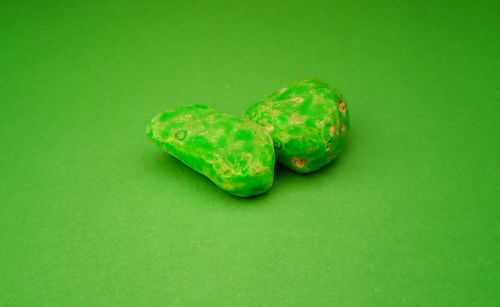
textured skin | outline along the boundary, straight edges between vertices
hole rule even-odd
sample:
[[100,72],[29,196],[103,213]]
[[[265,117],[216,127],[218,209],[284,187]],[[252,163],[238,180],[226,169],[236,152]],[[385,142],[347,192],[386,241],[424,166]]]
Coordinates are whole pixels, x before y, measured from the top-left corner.
[[273,181],[275,157],[272,140],[262,127],[247,119],[241,118],[218,112],[205,106],[196,105],[183,107],[157,114],[147,128],[147,134],[151,140],[166,152],[177,158],[190,167],[206,176],[222,189],[228,192],[241,197],[248,197],[266,192],[272,185]]
[[245,115],[252,120],[261,125],[271,134],[274,143],[276,158],[282,164],[298,172],[306,173],[314,171],[331,162],[338,156],[342,149],[349,129],[349,116],[344,98],[339,92],[323,82],[312,79],[302,79],[294,82],[288,86],[272,94],[265,99],[251,106],[247,111]]

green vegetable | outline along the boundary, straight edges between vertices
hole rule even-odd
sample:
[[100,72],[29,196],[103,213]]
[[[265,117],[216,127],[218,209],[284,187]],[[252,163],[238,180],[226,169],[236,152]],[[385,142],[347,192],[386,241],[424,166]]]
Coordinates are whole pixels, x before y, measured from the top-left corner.
[[276,158],[282,164],[298,172],[306,173],[314,171],[331,162],[339,155],[343,147],[349,128],[349,116],[344,98],[339,92],[323,82],[312,79],[304,79],[296,81],[250,107],[245,114],[248,118],[263,126],[272,137],[274,143]]
[[178,159],[191,168],[206,176],[222,189],[237,196],[246,197],[264,193],[271,187],[273,182],[275,157],[272,140],[264,128],[247,119],[232,116],[201,105],[195,105],[179,108],[158,114],[147,127],[147,134],[152,141],[165,151]]

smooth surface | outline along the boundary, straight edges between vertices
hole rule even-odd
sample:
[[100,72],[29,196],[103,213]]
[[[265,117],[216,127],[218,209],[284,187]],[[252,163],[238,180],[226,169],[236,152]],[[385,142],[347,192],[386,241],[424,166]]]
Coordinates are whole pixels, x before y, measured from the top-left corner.
[[[499,5],[492,1],[459,2],[450,1],[267,1],[179,2],[98,1],[83,5],[51,1],[37,2],[9,1],[1,4],[0,15],[0,306],[499,306],[499,222],[500,142],[499,41]],[[303,176],[279,167],[272,190],[260,198],[240,199],[226,194],[205,178],[151,145],[145,134],[145,125],[161,110],[199,102],[233,115],[242,114],[251,104],[293,80],[312,76],[336,86],[348,99],[352,133],[339,160],[316,173]]]

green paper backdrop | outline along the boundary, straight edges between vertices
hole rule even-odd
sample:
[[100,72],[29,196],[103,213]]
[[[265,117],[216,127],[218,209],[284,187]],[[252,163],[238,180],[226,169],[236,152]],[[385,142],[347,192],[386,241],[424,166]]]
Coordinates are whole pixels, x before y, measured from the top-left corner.
[[[13,1],[0,3],[0,306],[499,306],[500,260],[500,191],[500,126],[499,53],[500,5],[495,1],[144,1]],[[242,114],[248,106],[294,80],[311,76],[332,84],[345,95],[351,116],[351,134],[340,160],[318,172],[303,176],[278,166],[272,190],[263,196],[249,199],[238,199],[218,189],[213,183],[157,149],[145,136],[146,124],[161,110],[197,102],[234,115]]]

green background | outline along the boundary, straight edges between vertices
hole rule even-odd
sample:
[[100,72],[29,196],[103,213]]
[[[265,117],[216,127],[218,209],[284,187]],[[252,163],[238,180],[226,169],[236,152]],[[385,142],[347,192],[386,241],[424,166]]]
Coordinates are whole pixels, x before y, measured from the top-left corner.
[[[10,1],[1,3],[0,16],[0,219],[0,306],[498,306],[500,277],[499,174],[500,137],[499,32],[500,5],[494,1],[258,1],[214,1],[95,1],[84,5],[63,1]],[[336,86],[347,98],[353,130],[341,159],[314,174],[300,175],[278,166],[272,190],[259,198],[239,199],[221,191],[213,183],[159,150],[145,136],[146,123],[161,110],[197,102],[234,115],[242,114],[249,105],[296,79],[312,76]]]

